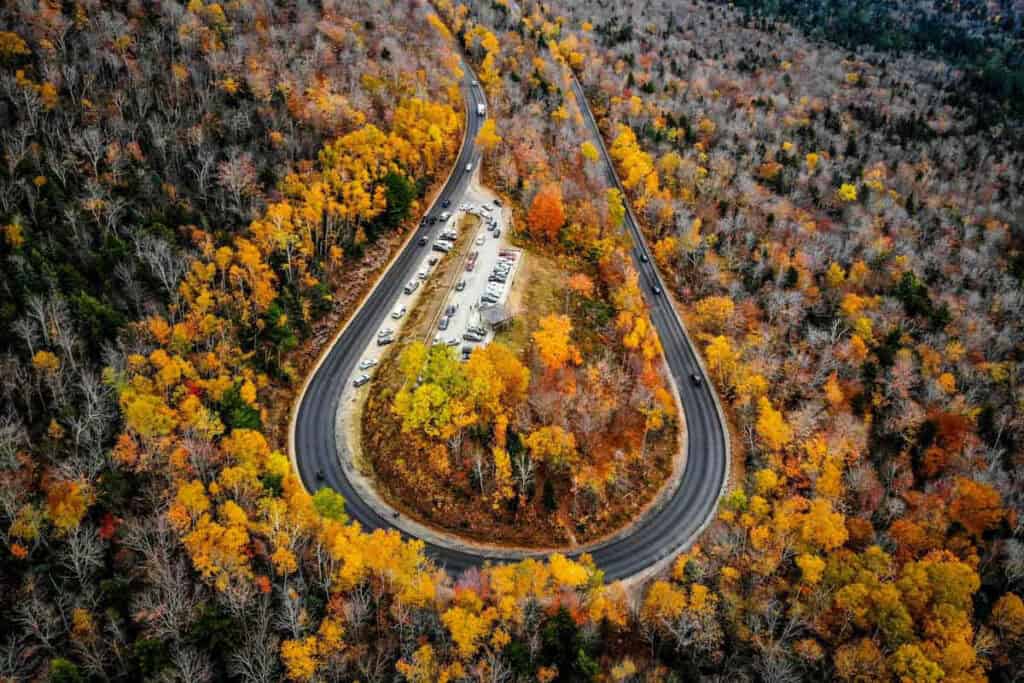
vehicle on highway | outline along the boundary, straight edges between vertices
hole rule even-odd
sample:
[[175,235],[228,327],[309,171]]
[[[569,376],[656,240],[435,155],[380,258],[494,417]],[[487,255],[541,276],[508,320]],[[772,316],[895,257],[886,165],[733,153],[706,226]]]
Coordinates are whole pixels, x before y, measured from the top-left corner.
[[324,473],[322,469],[317,469],[315,475],[317,481],[324,481],[325,477]]
[[455,290],[460,292],[464,290],[466,287],[466,282],[465,280],[461,280],[455,285]]
[[468,163],[465,168],[466,172],[471,172],[473,167],[473,165],[472,163]]
[[373,359],[365,359],[359,364],[358,368],[361,370],[367,370],[377,365],[377,360]]
[[406,284],[403,290],[406,295],[411,295],[418,288],[419,284],[417,281],[413,280]]
[[645,252],[640,252],[639,255],[640,260],[645,263],[649,261],[649,258]]
[[447,329],[449,325],[449,317],[442,317],[439,322],[438,327],[439,330],[443,331]]
[[364,385],[370,381],[370,376],[366,374],[361,374],[353,381],[353,385],[358,388]]
[[442,207],[446,208],[450,206],[451,202],[450,198],[445,198],[442,202]]
[[397,320],[403,317],[406,313],[407,309],[405,305],[399,305],[392,311],[391,316],[393,319]]
[[478,103],[477,106],[477,115],[480,116],[485,116],[486,114],[486,106],[482,103]]
[[691,373],[690,378],[694,385],[699,386],[702,384],[702,380],[701,376],[697,373]]
[[652,291],[655,295],[659,295],[663,292],[662,291],[659,285],[655,284],[652,287]]
[[499,299],[498,295],[488,294],[481,295],[480,301],[481,305],[492,305],[497,303]]

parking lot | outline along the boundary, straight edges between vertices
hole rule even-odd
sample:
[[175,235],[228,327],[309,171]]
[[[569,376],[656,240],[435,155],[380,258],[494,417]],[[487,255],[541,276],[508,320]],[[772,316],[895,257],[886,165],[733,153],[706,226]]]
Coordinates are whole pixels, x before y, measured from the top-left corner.
[[490,307],[492,319],[501,316],[521,260],[521,252],[508,246],[502,236],[505,224],[502,207],[478,203],[461,205],[460,210],[478,215],[481,219],[480,226],[462,261],[462,271],[441,306],[437,320],[433,327],[432,344],[443,343],[458,348],[463,358],[476,346],[488,343],[494,337],[494,331],[484,315]]
[[[416,237],[422,255],[416,274],[404,287],[402,293],[365,352],[353,376],[352,384],[359,387],[369,382],[377,364],[387,347],[398,340],[411,311],[418,305],[427,283],[432,280],[442,259],[457,259],[452,265],[456,271],[439,307],[432,313],[425,342],[449,344],[462,356],[467,356],[472,349],[493,339],[494,331],[484,315],[491,306],[490,316],[503,309],[521,260],[521,251],[508,246],[504,236],[507,226],[507,219],[504,209],[489,197],[480,197],[470,193],[466,202],[458,206],[444,207],[440,216],[445,226],[437,240],[429,241]],[[467,213],[480,217],[479,225],[468,246],[460,250],[454,248],[463,219]]]

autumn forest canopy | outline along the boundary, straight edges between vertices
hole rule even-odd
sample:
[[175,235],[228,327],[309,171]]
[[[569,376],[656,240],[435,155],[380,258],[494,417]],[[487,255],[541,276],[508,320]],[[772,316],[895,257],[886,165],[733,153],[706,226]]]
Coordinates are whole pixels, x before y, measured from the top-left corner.
[[[223,1],[30,0],[0,7],[0,609],[0,681],[766,681],[1014,682],[1024,665],[1024,211],[1024,7],[1020,2],[667,0]],[[508,294],[510,321],[479,347],[433,343],[415,327],[382,351],[353,427],[369,481],[402,516],[467,542],[554,549],[548,556],[448,573],[418,540],[359,525],[356,506],[331,488],[300,479],[288,438],[292,407],[320,355],[415,233],[466,144],[484,152],[472,183],[496,195],[509,222],[504,238],[522,256]],[[628,530],[677,480],[691,429],[648,303],[652,294],[626,221],[632,211],[660,275],[721,405],[731,454],[725,489],[705,527],[645,576],[618,583],[582,547]],[[479,134],[467,141],[466,75],[487,95]],[[440,264],[462,272],[468,237]]]

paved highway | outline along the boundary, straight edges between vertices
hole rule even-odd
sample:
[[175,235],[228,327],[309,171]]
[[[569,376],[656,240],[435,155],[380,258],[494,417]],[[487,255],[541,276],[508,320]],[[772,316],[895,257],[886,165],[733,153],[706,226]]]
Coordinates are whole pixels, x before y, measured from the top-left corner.
[[[656,565],[689,544],[714,514],[728,468],[728,439],[707,380],[667,294],[653,294],[653,284],[665,291],[631,211],[627,212],[626,225],[636,245],[634,257],[654,323],[659,331],[667,362],[685,407],[688,433],[686,466],[676,493],[637,522],[632,532],[589,550],[608,579],[628,578]],[[441,230],[441,223],[419,228],[309,378],[293,416],[289,444],[302,481],[310,492],[327,485],[344,496],[349,516],[367,530],[397,527],[358,495],[341,464],[335,434],[335,420],[341,394],[363,352],[399,298],[404,284],[414,277],[422,252],[418,237],[425,234],[431,239]],[[475,114],[477,105],[486,101],[468,66],[464,64],[467,107],[465,138],[455,168],[428,215],[440,214],[442,200],[451,199],[451,207],[457,207],[473,175],[464,169],[470,161],[476,170],[481,156],[474,141],[483,119]],[[484,554],[427,543],[427,554],[450,571],[457,572],[491,559]],[[578,82],[577,95],[588,123],[604,155],[610,183],[621,187]],[[690,380],[695,371],[704,379],[699,385]]]

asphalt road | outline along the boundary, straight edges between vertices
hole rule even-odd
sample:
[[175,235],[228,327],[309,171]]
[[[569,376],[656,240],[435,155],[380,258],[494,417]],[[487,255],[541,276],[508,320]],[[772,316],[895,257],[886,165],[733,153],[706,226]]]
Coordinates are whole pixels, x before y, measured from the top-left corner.
[[[691,373],[703,373],[667,295],[653,295],[651,285],[656,282],[664,293],[665,287],[652,264],[642,236],[630,210],[625,220],[636,245],[634,257],[651,311],[651,317],[660,334],[668,366],[678,386],[688,425],[688,453],[683,477],[675,494],[637,523],[634,532],[589,550],[609,580],[636,575],[676,552],[691,541],[714,512],[727,470],[726,434],[705,376],[699,387],[690,380]],[[419,229],[326,355],[310,379],[294,417],[291,446],[300,477],[310,492],[327,485],[345,497],[347,514],[367,531],[395,526],[358,496],[341,464],[335,434],[335,419],[344,383],[349,381],[362,353],[392,309],[406,283],[414,277],[423,249],[417,242],[424,233],[432,240],[443,226],[439,223]],[[451,199],[449,210],[457,207],[472,175],[464,170],[471,160],[475,172],[481,157],[474,141],[483,119],[476,115],[476,105],[485,101],[481,88],[472,85],[472,71],[464,64],[468,108],[464,145],[452,174],[428,215],[439,215],[443,199]],[[427,543],[427,555],[454,573],[490,560],[487,556]],[[587,121],[604,155],[610,183],[620,186],[590,110],[584,110]],[[582,91],[576,83],[578,99],[586,107]],[[646,263],[637,257],[640,253],[648,254]]]

